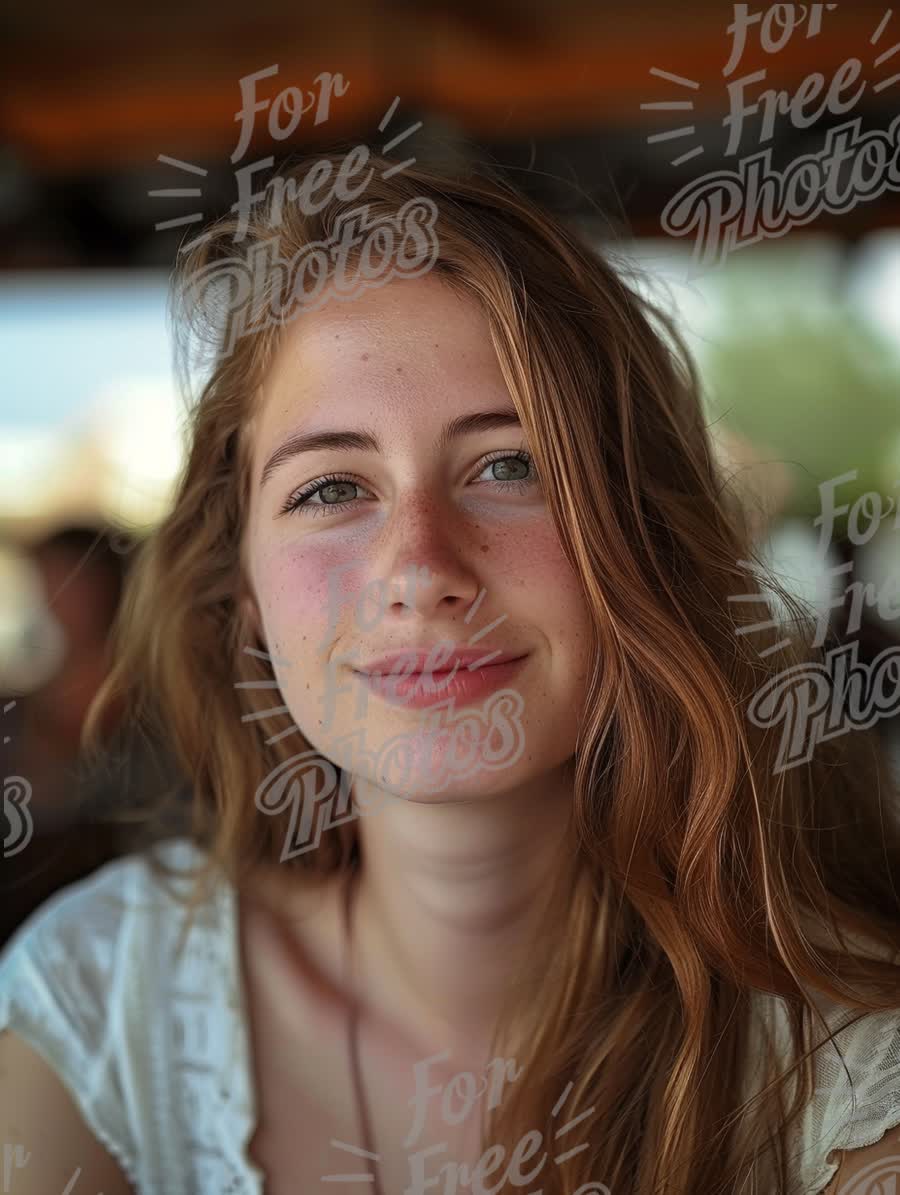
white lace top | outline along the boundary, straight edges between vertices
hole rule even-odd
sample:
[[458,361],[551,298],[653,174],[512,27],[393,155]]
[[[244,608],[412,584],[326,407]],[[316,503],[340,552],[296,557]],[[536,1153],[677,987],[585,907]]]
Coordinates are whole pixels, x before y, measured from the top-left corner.
[[[229,884],[218,883],[214,898],[198,912],[181,953],[175,953],[183,927],[181,905],[157,882],[144,855],[135,854],[106,864],[90,876],[60,890],[29,917],[0,954],[0,1030],[9,1027],[39,1051],[73,1095],[88,1126],[117,1161],[139,1195],[263,1195],[264,1174],[245,1155],[257,1120],[234,894]],[[818,1195],[836,1173],[839,1159],[826,1160],[831,1151],[869,1146],[900,1123],[900,1013],[872,1013],[837,1038],[853,1084],[853,1094],[834,1045],[820,1051],[818,1090],[789,1146],[799,1195]],[[164,861],[181,871],[197,862],[199,849],[187,838],[174,838],[157,848]],[[832,1006],[826,1014],[831,1029],[857,1014]],[[763,1015],[778,1017],[779,1000],[764,996]],[[174,888],[189,881],[168,880]]]

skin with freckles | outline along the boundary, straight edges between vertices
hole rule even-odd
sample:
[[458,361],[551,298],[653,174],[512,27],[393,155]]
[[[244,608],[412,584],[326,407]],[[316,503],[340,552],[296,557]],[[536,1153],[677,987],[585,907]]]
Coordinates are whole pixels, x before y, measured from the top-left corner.
[[[490,1059],[491,1036],[515,969],[530,958],[554,878],[568,875],[577,858],[572,828],[573,756],[587,686],[592,629],[579,584],[565,558],[533,467],[509,456],[529,452],[480,307],[431,275],[398,281],[348,302],[332,302],[287,324],[252,423],[252,495],[241,549],[253,600],[247,611],[271,654],[285,705],[315,751],[339,763],[339,739],[362,728],[369,754],[352,769],[354,798],[363,780],[381,796],[376,812],[355,821],[363,860],[355,909],[352,989],[363,1002],[362,1049],[370,1084],[378,1080],[383,1116],[396,1115],[398,1124],[375,1126],[383,1148],[402,1138],[417,1060],[450,1050],[447,1068],[480,1072]],[[348,654],[361,664],[390,651],[444,641],[460,647],[488,626],[477,647],[526,656],[509,685],[519,697],[523,750],[507,767],[475,769],[436,788],[432,782],[447,744],[425,738],[423,710],[403,707],[371,692],[339,660]],[[299,981],[280,987],[273,977],[293,971],[271,933],[257,931],[246,927],[248,978],[260,1014],[253,1019],[264,1119],[274,1143],[283,1093],[267,1079],[268,1068],[295,1067],[298,1088],[333,1082],[348,1100],[343,1005],[300,998]],[[307,964],[337,994],[345,982],[338,882],[323,883],[318,898],[273,866],[269,906],[287,925]],[[332,446],[288,456],[267,470],[267,463],[293,436],[337,430],[372,432],[382,451]],[[416,763],[411,785],[402,793],[379,781],[377,754],[398,734],[414,744]],[[485,412],[506,412],[503,422],[441,441],[447,423]],[[310,513],[285,507],[329,474],[343,479],[312,498]],[[458,704],[469,715],[494,700],[492,688]],[[329,689],[335,697],[329,719],[322,716]],[[282,1136],[293,1145],[296,1127],[285,1124]],[[308,1063],[319,1057],[314,1081]]]
[[[412,784],[403,791],[414,801],[486,798],[563,764],[574,751],[578,716],[583,702],[590,630],[579,586],[563,555],[533,466],[501,454],[528,451],[520,426],[502,427],[461,436],[442,448],[436,442],[446,422],[461,415],[513,408],[492,344],[486,319],[474,302],[462,299],[433,276],[394,283],[350,302],[335,302],[290,323],[264,389],[254,437],[253,492],[245,534],[245,550],[261,633],[275,659],[276,678],[295,722],[316,750],[367,777],[390,800],[390,780],[373,766],[386,744],[399,735],[412,748]],[[516,763],[490,770],[484,767],[435,793],[441,763],[450,732],[427,738],[425,711],[374,695],[351,669],[387,652],[421,646],[463,647],[498,618],[498,624],[474,642],[487,655],[498,649],[527,657],[509,685],[522,697],[521,728],[507,737],[525,743]],[[332,448],[295,455],[275,465],[260,488],[260,474],[269,457],[296,432],[367,428],[381,441],[383,453]],[[290,513],[282,508],[299,490],[332,473],[344,477]],[[364,726],[366,753],[345,763],[343,739]],[[487,706],[490,692],[454,705]],[[432,703],[447,705],[439,690]]]

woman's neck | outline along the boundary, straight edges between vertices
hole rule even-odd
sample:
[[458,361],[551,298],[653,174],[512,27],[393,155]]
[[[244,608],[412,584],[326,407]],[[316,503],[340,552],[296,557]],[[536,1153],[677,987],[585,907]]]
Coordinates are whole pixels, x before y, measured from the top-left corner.
[[357,823],[362,866],[355,906],[354,948],[360,993],[365,1003],[397,1025],[426,1052],[436,1046],[479,1058],[487,1047],[518,967],[528,961],[557,880],[575,875],[576,855],[571,819],[573,790],[570,768],[562,768],[557,775],[539,777],[526,789],[467,802],[453,799],[430,803],[389,798]]

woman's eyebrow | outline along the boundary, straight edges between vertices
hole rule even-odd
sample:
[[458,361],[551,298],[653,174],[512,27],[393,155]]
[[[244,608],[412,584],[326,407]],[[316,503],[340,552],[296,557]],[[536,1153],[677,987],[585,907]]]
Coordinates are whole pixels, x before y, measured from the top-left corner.
[[[294,434],[272,453],[261,472],[260,483],[261,489],[278,467],[298,454],[327,450],[359,451],[381,453],[382,447],[376,434],[369,428],[354,430],[326,430]],[[518,413],[514,408],[504,408],[459,416],[449,421],[442,429],[437,439],[436,448],[441,451],[452,441],[462,436],[510,427],[522,427]]]

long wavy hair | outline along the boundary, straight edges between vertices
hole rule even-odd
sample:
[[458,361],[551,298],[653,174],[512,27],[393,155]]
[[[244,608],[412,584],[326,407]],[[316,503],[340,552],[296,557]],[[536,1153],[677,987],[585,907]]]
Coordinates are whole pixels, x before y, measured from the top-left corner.
[[[562,546],[583,587],[596,637],[592,674],[573,763],[577,864],[548,905],[546,935],[511,988],[494,1040],[528,1075],[482,1123],[486,1139],[512,1149],[532,1129],[553,1142],[558,1098],[567,1090],[566,1117],[587,1112],[578,1138],[591,1144],[541,1173],[544,1191],[571,1195],[592,1181],[629,1195],[788,1191],[790,1180],[784,1134],[813,1092],[818,1023],[817,993],[859,1014],[900,1007],[900,844],[894,784],[877,733],[856,731],[820,742],[806,762],[779,767],[782,728],[746,716],[752,698],[786,671],[821,662],[824,649],[811,647],[811,614],[769,577],[783,613],[775,620],[744,510],[712,450],[697,372],[672,320],[633,285],[626,265],[591,247],[490,168],[387,170],[392,161],[372,154],[374,173],[361,200],[330,198],[315,215],[283,201],[313,163],[304,158],[281,169],[288,190],[267,189],[240,238],[238,218],[223,218],[178,262],[171,289],[179,375],[190,402],[189,449],[170,513],[140,549],[115,630],[114,666],[86,725],[86,746],[100,752],[96,729],[113,703],[124,723],[147,727],[170,742],[190,784],[190,833],[206,851],[190,899],[195,908],[216,868],[240,886],[257,865],[280,862],[292,811],[262,813],[253,799],[274,769],[310,745],[300,733],[277,739],[286,717],[263,712],[279,703],[264,645],[241,613],[248,587],[241,555],[254,410],[284,324],[278,321],[227,344],[221,291],[195,283],[277,239],[284,260],[334,236],[342,217],[365,201],[371,217],[394,218],[402,205],[423,196],[438,207],[435,275],[481,305]],[[318,847],[280,863],[311,884],[353,863],[357,824],[352,818],[324,835]],[[755,1000],[779,997],[790,1027],[789,1057],[753,1034]],[[264,294],[248,294],[245,314],[251,327],[259,303],[287,303],[286,276],[274,271]],[[767,1060],[758,1090],[743,1087],[750,1056]],[[340,165],[345,150],[315,156]]]

